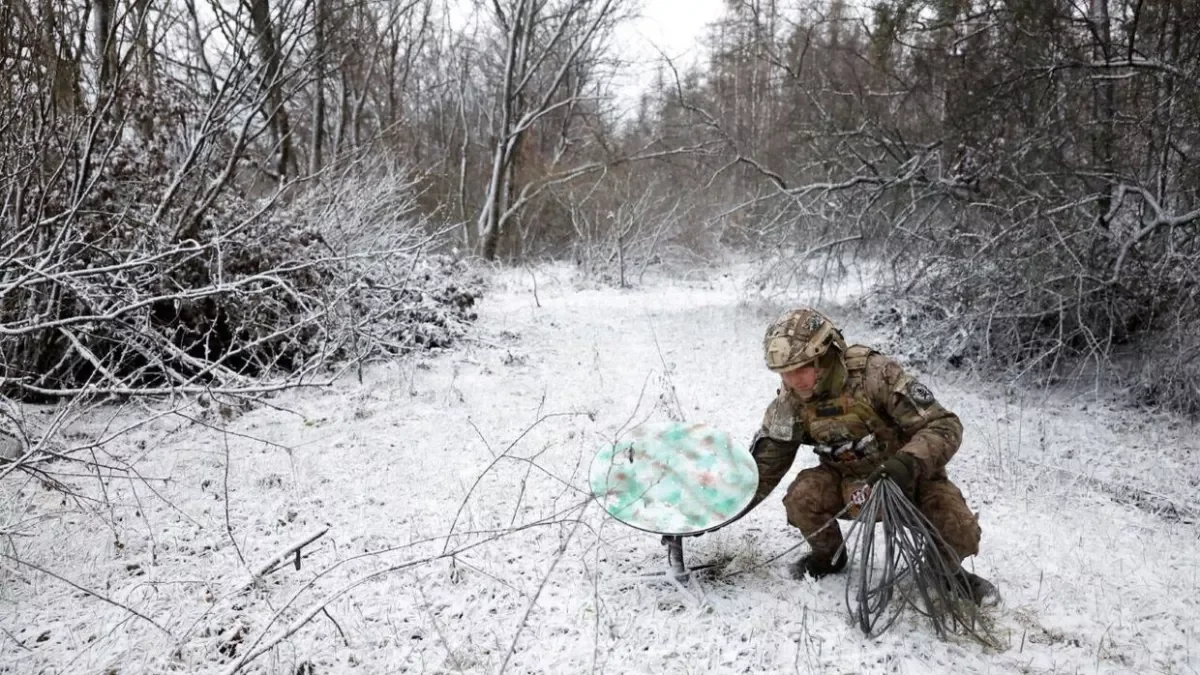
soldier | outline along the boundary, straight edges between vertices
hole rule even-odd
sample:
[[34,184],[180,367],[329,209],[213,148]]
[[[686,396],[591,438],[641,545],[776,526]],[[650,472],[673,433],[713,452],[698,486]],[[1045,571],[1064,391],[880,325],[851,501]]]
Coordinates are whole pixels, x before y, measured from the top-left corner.
[[[962,427],[959,417],[941,405],[927,388],[903,370],[895,361],[863,345],[848,346],[830,318],[813,309],[796,309],[785,314],[768,328],[764,342],[766,365],[781,376],[783,386],[768,408],[751,450],[759,468],[760,483],[751,509],[774,489],[792,465],[799,445],[814,445],[820,464],[800,472],[783,499],[789,523],[802,531],[812,551],[795,564],[792,574],[800,579],[805,573],[815,578],[842,571],[847,563],[842,534],[836,521],[821,529],[841,512],[854,492],[887,476],[909,497],[941,535],[951,560],[959,561],[978,552],[981,529],[958,488],[948,478],[945,467],[960,446]],[[991,605],[1000,602],[996,586],[959,566],[958,574],[976,604]]]

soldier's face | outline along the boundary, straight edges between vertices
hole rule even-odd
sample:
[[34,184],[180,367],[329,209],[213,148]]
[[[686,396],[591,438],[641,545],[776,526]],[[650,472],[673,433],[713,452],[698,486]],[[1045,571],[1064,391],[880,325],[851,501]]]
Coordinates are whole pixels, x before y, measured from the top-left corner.
[[788,371],[780,374],[784,385],[796,394],[803,398],[807,398],[811,397],[816,387],[819,377],[819,369],[810,365]]

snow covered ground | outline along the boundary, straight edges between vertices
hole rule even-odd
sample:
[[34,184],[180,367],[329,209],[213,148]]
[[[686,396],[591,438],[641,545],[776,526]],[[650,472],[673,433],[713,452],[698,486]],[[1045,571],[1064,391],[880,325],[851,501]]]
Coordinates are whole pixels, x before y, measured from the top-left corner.
[[[666,565],[659,540],[608,519],[586,495],[587,466],[596,449],[633,424],[679,418],[722,426],[748,442],[775,390],[776,378],[761,366],[760,339],[767,322],[802,296],[747,301],[744,269],[706,270],[684,280],[657,280],[633,291],[591,287],[562,267],[497,272],[472,340],[452,352],[353,373],[332,389],[289,392],[251,410],[185,403],[95,453],[103,476],[58,476],[76,491],[74,498],[13,475],[0,484],[0,673],[456,673],[1196,673],[1200,668],[1200,526],[1196,520],[1200,464],[1196,427],[1163,416],[1114,411],[1092,401],[1058,394],[1021,396],[962,378],[922,374],[924,381],[966,424],[964,445],[949,470],[981,517],[985,535],[973,569],[998,583],[1006,603],[990,615],[1007,648],[992,652],[963,639],[940,640],[916,616],[903,620],[881,638],[867,640],[848,620],[842,579],[791,581],[785,568],[804,548],[763,564],[802,540],[785,522],[781,488],[753,514],[726,529],[687,542],[689,562],[727,561],[725,576],[681,584],[628,582],[630,576]],[[823,300],[852,343],[885,339],[844,301],[860,289],[848,287]],[[79,430],[75,443],[147,414],[147,410],[119,409]],[[297,570],[292,556],[255,581],[256,573],[297,542],[313,537]],[[816,462],[803,450],[793,472]]]

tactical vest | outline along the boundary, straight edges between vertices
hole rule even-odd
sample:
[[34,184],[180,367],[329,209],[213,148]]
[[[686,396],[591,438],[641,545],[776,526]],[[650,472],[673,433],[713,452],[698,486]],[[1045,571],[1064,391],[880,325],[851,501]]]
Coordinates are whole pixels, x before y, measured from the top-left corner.
[[897,451],[907,440],[887,416],[872,405],[865,390],[865,377],[868,360],[873,351],[868,347],[856,345],[845,351],[846,380],[839,396],[823,398],[801,403],[796,410],[807,436],[814,442],[827,448],[836,449],[873,436],[873,441],[859,449],[859,453],[847,452],[839,458],[827,452],[818,452],[821,463],[831,466],[844,476],[865,476],[875,469],[882,459]]

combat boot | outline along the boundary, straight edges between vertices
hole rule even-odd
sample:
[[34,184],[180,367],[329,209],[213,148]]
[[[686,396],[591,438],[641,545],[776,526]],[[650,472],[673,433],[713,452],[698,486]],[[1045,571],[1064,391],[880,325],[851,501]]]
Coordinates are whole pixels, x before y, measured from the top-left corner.
[[847,561],[846,551],[842,548],[836,558],[831,561],[825,556],[820,556],[814,553],[809,553],[792,565],[790,570],[792,578],[799,580],[803,579],[806,575],[818,580],[826,575],[839,573],[845,568]]
[[999,605],[1001,601],[1001,596],[996,586],[984,578],[961,568],[955,574],[955,580],[952,586],[955,593],[970,600],[979,607],[993,607]]

